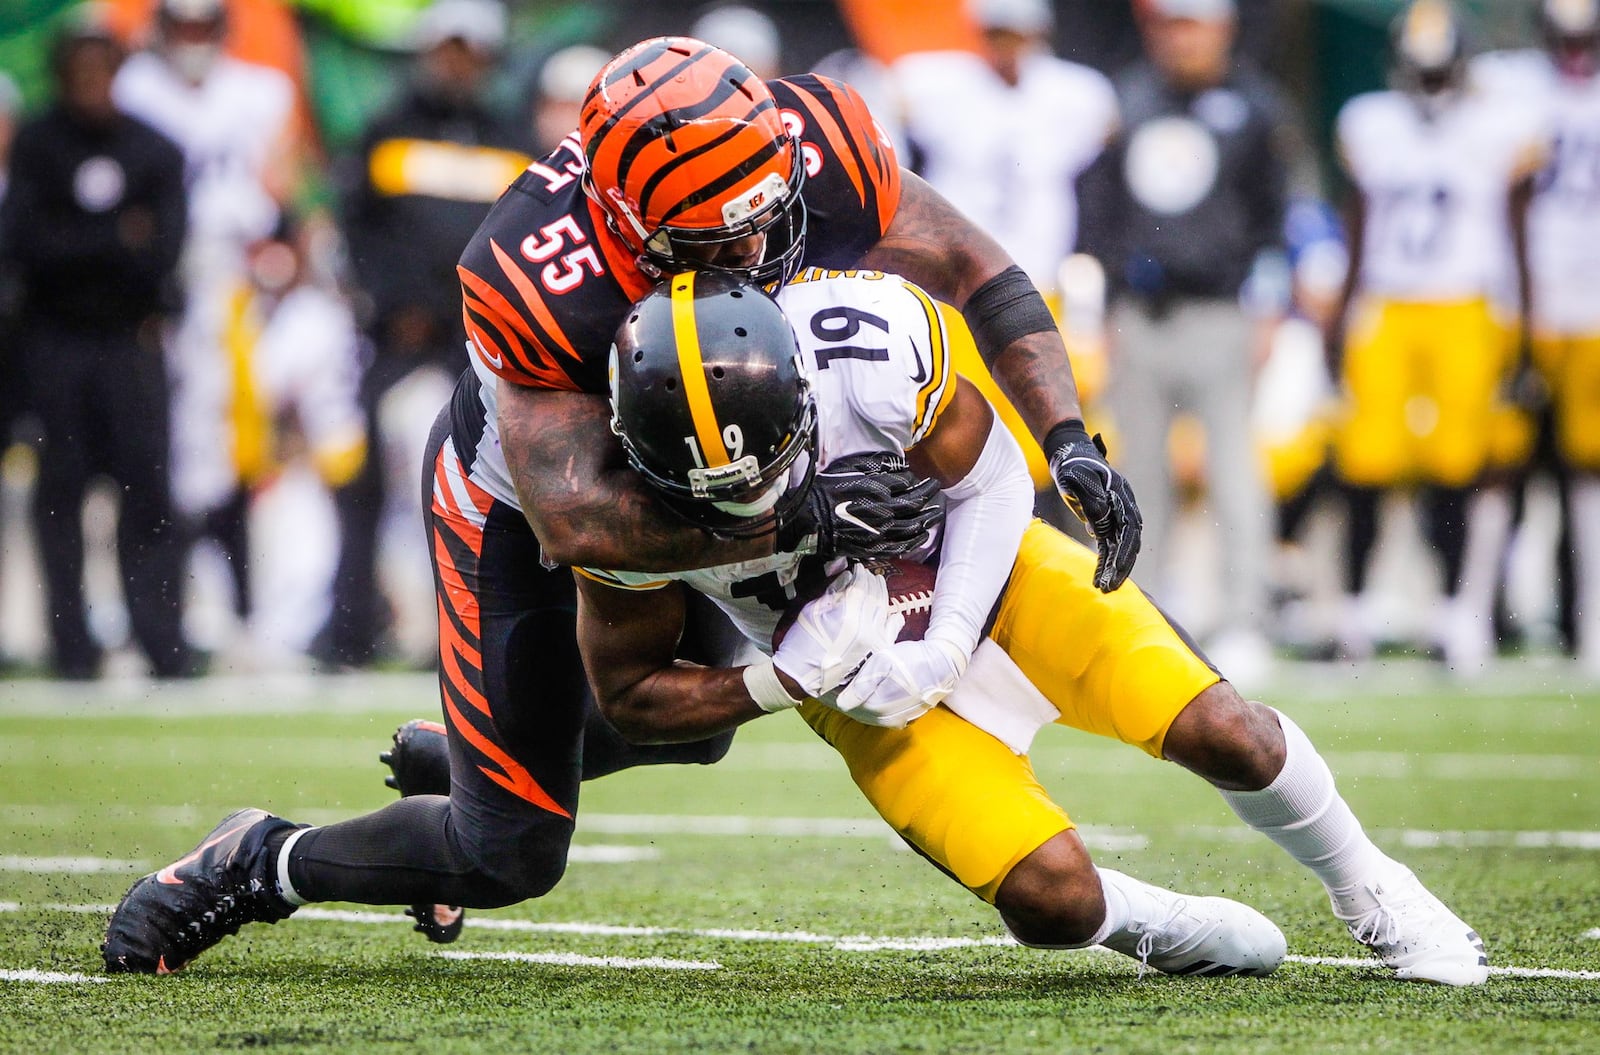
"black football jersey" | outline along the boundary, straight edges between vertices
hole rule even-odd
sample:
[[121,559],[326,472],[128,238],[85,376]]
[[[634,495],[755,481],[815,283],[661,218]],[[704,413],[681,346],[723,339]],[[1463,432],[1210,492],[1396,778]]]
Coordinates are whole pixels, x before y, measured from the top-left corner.
[[[496,202],[463,253],[458,267],[469,352],[498,378],[528,386],[605,393],[610,343],[626,309],[649,289],[653,281],[641,271],[626,245],[607,228],[603,212],[584,193],[579,182],[586,162],[575,133],[548,156],[529,165]],[[813,74],[768,82],[787,127],[800,138],[807,179],[801,194],[809,217],[802,264],[842,269],[855,263],[886,231],[899,204],[900,178],[895,151],[856,92],[843,83]]]

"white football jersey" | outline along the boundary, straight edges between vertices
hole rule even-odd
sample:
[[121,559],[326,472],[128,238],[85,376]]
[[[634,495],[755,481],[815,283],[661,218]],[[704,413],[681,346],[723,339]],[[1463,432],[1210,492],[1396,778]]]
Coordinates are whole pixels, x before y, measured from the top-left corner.
[[360,360],[359,330],[345,301],[314,285],[303,285],[288,292],[265,321],[251,360],[260,395],[275,417],[291,411],[315,454],[359,443],[366,432],[365,416],[359,400]]
[[1022,60],[1018,85],[1007,85],[982,57],[962,50],[910,54],[892,67],[907,136],[923,153],[922,174],[941,194],[1000,243],[1041,289],[1055,289],[1059,266],[1076,245],[1078,214],[1073,182],[1102,151],[1118,123],[1118,106],[1112,82],[1094,69],[1039,53]]
[[1536,328],[1559,333],[1600,333],[1600,245],[1600,77],[1580,80],[1561,76],[1549,58],[1538,50],[1486,54],[1473,67],[1484,87],[1515,105],[1544,116],[1552,133],[1550,159],[1539,174],[1528,218],[1528,246]]
[[[870,451],[906,452],[924,437],[952,398],[956,385],[945,334],[936,305],[921,289],[896,276],[870,272],[836,272],[813,268],[802,272],[778,297],[798,337],[802,361],[814,387],[818,411],[818,465],[824,467],[842,455]],[[712,599],[750,642],[766,652],[782,612],[794,600],[801,577],[824,577],[830,570],[814,557],[783,553],[762,559],[665,575],[583,569],[581,573],[611,585],[634,589],[657,589],[677,580]]]
[[1541,117],[1487,92],[1466,92],[1429,119],[1411,96],[1389,90],[1359,96],[1344,105],[1337,122],[1337,142],[1348,170],[1365,197],[1367,207],[1361,266],[1361,287],[1369,294],[1402,301],[1446,301],[1489,295],[1503,283],[1512,258],[1506,195],[1516,170],[1546,143]]
[[116,105],[162,132],[179,145],[185,155],[190,205],[191,240],[246,243],[268,235],[277,221],[278,207],[263,185],[263,176],[274,149],[278,147],[292,111],[294,96],[292,81],[278,70],[221,56],[198,87],[181,78],[166,61],[148,51],[132,54],[118,73],[113,88]]

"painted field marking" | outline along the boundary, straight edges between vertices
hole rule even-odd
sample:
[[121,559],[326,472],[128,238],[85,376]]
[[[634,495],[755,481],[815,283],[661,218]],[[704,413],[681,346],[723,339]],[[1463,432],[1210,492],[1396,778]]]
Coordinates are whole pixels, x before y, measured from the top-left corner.
[[87,975],[69,972],[55,972],[26,969],[16,970],[0,970],[0,981],[7,981],[52,984],[68,984],[101,983],[109,981],[108,977]]
[[[0,871],[20,872],[34,874],[72,874],[137,873],[147,871],[151,868],[149,861],[100,858],[84,856],[0,856]],[[614,864],[657,860],[662,856],[659,847],[592,844],[569,846],[568,863]]]
[[85,856],[22,856],[8,855],[0,857],[0,871],[8,871],[38,874],[86,874],[137,872],[149,868],[148,861],[113,859]]
[[[804,931],[771,931],[717,928],[685,928],[576,922],[473,918],[471,928],[479,930],[606,937],[689,937],[728,941],[826,945],[839,952],[911,951],[920,952],[968,948],[1021,947],[1011,936],[957,937],[921,936],[837,936]],[[718,962],[651,958],[599,957],[568,953],[536,953],[443,951],[436,955],[457,960],[479,959],[593,967],[713,970],[722,968]],[[410,918],[398,913],[328,909],[307,906],[295,914],[302,920],[385,925],[413,923]],[[1600,981],[1600,971],[1593,971],[1490,965],[1490,976]],[[99,976],[25,970],[0,970],[0,980],[59,983],[107,981]],[[1287,955],[1284,962],[1309,966],[1383,969],[1378,959],[1358,957],[1316,957]],[[31,909],[101,915],[113,905],[43,903]],[[27,912],[31,907],[10,901],[0,901],[0,912]],[[1071,951],[1112,956],[1109,950],[1095,948]],[[1586,939],[1600,939],[1600,927],[1583,933]]]
[[[1590,971],[1489,965],[1488,971],[1491,976],[1501,976],[1521,978],[1545,978],[1575,980],[1600,980],[1600,971]],[[1316,966],[1330,966],[1364,968],[1383,968],[1381,962],[1375,959],[1354,957],[1311,957],[1287,955],[1284,962]]]
[[555,965],[624,969],[707,970],[721,970],[721,965],[714,961],[699,961],[662,958],[595,957],[568,953],[533,953],[448,951],[438,953],[439,957],[455,960],[487,960],[524,962]]

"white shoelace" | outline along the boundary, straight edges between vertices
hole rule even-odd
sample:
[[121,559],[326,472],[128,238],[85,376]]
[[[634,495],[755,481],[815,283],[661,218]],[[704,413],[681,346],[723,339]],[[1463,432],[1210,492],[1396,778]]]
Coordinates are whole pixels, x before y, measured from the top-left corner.
[[1139,961],[1138,980],[1142,981],[1149,967],[1148,960],[1153,948],[1157,931],[1163,931],[1174,923],[1186,907],[1186,900],[1180,896],[1171,906],[1163,919],[1152,926],[1148,924],[1141,925],[1140,936],[1135,948],[1135,954]]

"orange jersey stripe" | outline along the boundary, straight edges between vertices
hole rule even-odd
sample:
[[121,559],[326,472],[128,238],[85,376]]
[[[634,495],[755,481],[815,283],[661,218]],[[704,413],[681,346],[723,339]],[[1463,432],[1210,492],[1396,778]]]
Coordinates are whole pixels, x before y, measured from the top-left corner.
[[489,337],[476,322],[474,316],[480,317],[492,326],[502,340],[492,343],[504,353],[513,351],[518,345],[516,337],[503,318],[480,299],[463,290],[463,309],[464,321],[470,334],[475,334],[486,340]]
[[871,168],[866,174],[876,192],[880,233],[887,230],[897,211],[901,192],[899,165],[891,144],[881,137],[880,130],[861,96],[846,84],[827,78],[818,77],[819,83],[826,87],[845,120],[843,128],[856,145],[860,157],[869,161]]
[[439,654],[441,672],[461,697],[476,710],[486,716],[490,714],[486,697],[478,687],[474,685],[468,670],[463,668],[463,660],[474,673],[482,666],[481,653],[467,645],[444,610],[441,599],[439,616],[440,642]]
[[575,360],[580,358],[563,331],[552,315],[535,285],[503,248],[491,238],[490,246],[503,272],[520,295],[536,322],[564,353]]
[[863,174],[854,162],[844,132],[834,118],[813,95],[805,91],[798,91],[794,94],[808,112],[808,129],[818,130],[827,141],[839,164],[844,167],[862,205],[866,204],[866,189],[863,179]]
[[469,743],[499,766],[500,773],[480,764],[479,770],[492,781],[518,797],[557,815],[571,819],[571,813],[554,800],[537,782],[530,773],[490,740],[466,722],[452,701],[446,699],[445,704],[446,715],[452,727]]

